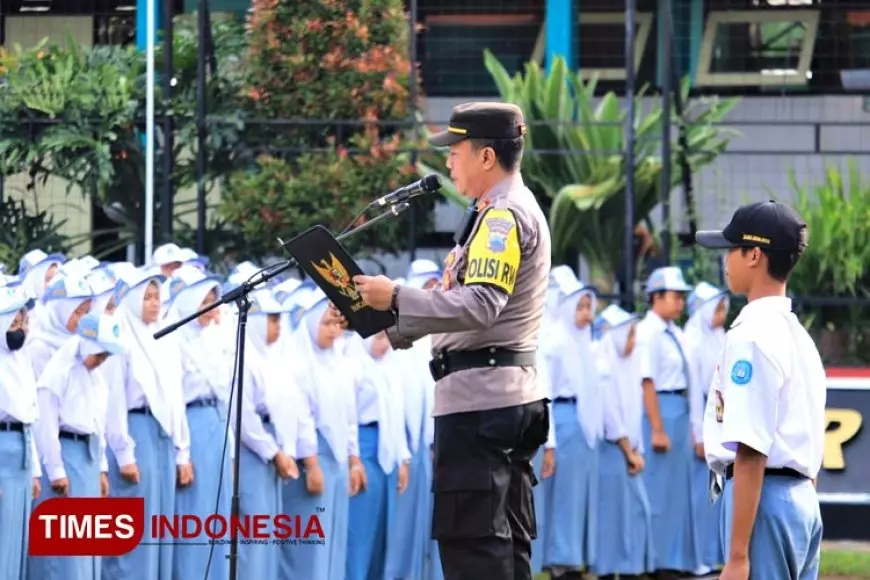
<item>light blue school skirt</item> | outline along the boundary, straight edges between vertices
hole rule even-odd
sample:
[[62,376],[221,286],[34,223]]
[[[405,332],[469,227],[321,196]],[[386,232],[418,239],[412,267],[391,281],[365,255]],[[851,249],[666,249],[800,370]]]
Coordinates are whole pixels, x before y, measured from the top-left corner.
[[597,575],[641,575],[653,571],[653,532],[651,512],[642,475],[631,476],[628,472],[624,455],[617,444],[607,441],[600,444],[599,481],[599,513],[607,515],[598,519],[597,538],[597,557],[594,569]]
[[552,509],[545,514],[547,545],[543,565],[579,568],[595,564],[596,542],[598,478],[597,474],[599,453],[597,449],[588,445],[578,418],[575,403],[555,401],[552,406],[552,414],[556,431],[556,469],[552,478]]
[[367,488],[350,499],[349,510],[349,529],[346,580],[380,580],[384,577],[387,546],[387,524],[393,519],[397,494],[397,474],[395,469],[389,474],[385,473],[378,462],[379,428],[377,424],[359,425],[359,441],[360,457],[366,472]]
[[[818,496],[811,480],[781,475],[765,475],[757,514],[750,541],[750,580],[818,580],[823,529]],[[722,516],[720,520],[720,538],[723,554],[728,554],[731,535],[731,519],[733,507],[733,481],[726,481],[720,502],[722,506]]]
[[543,456],[545,448],[541,447],[532,459],[532,464],[538,483],[533,489],[533,495],[537,534],[537,538],[532,541],[531,551],[531,567],[533,575],[541,573],[544,566],[544,557],[547,550],[548,541],[547,534],[549,529],[547,525],[547,514],[552,512],[553,484],[553,476],[544,479],[541,474]]
[[[60,437],[61,455],[69,484],[68,497],[100,497],[100,471],[99,442],[97,437],[93,436],[86,440]],[[92,556],[44,557],[31,556],[29,560],[28,572],[30,580],[100,580],[101,558]],[[49,474],[43,469],[40,497],[34,507],[47,499],[59,496],[52,491]]]
[[25,431],[0,431],[0,489],[3,493],[0,497],[0,561],[0,578],[16,579],[25,577],[27,565],[28,522],[31,509],[33,478],[29,427],[25,427]]
[[[248,516],[252,522],[255,516],[268,515],[272,520],[282,512],[282,481],[273,462],[264,462],[262,458],[243,444],[240,453],[240,484],[239,488],[240,504],[240,520]],[[273,543],[274,537],[267,540],[251,540],[239,542],[239,557],[238,566],[240,578],[276,578],[279,568],[281,551],[278,544]],[[266,432],[275,436],[275,426],[269,422],[264,422],[263,426]],[[276,529],[270,525],[267,531],[272,535]]]
[[102,562],[102,580],[172,580],[173,545],[171,540],[163,540],[159,545],[146,543],[159,541],[152,538],[151,523],[152,516],[172,516],[175,510],[176,456],[173,441],[152,415],[143,413],[128,413],[128,431],[135,443],[135,457],[140,474],[140,482],[134,485],[121,478],[118,463],[111,450],[107,450],[109,470],[110,495],[116,497],[143,497],[145,502],[145,528],[142,543],[131,552],[122,556],[103,557]]
[[319,518],[325,537],[321,542],[312,537],[308,542],[298,541],[284,544],[281,551],[280,580],[316,579],[321,580],[344,580],[347,560],[349,500],[349,474],[346,460],[337,461],[324,437],[318,431],[318,459],[324,478],[324,493],[319,496],[312,496],[306,491],[304,475],[296,480],[289,480],[283,487],[284,513],[301,516],[304,521],[313,516]]
[[429,515],[432,502],[431,482],[433,477],[429,447],[421,441],[419,447],[413,455],[409,468],[408,485],[404,493],[398,496],[393,520],[388,527],[386,577],[392,580],[414,580],[423,578],[431,543]]
[[[228,448],[224,451],[224,441],[226,430],[226,417],[218,406],[188,407],[186,412],[190,433],[190,453],[194,471],[194,479],[191,485],[176,491],[175,513],[179,515],[197,514],[202,522],[215,513],[221,514],[230,522],[232,487],[231,461]],[[209,544],[209,537],[204,533],[199,537],[188,540],[179,539],[175,549],[173,568],[175,580],[195,579],[200,580],[225,580],[229,573],[228,557],[230,544],[220,541]],[[241,486],[247,485],[246,473]]]
[[672,570],[693,572],[702,566],[692,508],[693,496],[692,474],[694,451],[690,434],[688,398],[679,394],[669,394],[658,392],[658,401],[663,427],[670,440],[670,450],[663,454],[652,450],[651,436],[652,430],[648,419],[644,415],[645,461],[644,482],[652,512],[654,534],[655,568],[659,570]]

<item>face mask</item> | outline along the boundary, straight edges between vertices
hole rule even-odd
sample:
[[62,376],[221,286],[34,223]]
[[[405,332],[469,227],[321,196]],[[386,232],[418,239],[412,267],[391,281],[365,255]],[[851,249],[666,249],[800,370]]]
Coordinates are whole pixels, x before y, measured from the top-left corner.
[[22,329],[18,329],[16,330],[6,332],[6,342],[10,351],[16,351],[22,348],[26,338],[26,332]]

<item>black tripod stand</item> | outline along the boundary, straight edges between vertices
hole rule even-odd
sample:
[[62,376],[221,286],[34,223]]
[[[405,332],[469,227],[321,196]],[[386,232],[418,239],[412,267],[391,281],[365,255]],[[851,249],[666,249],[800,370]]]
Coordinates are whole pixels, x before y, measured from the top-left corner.
[[[239,316],[238,322],[236,363],[237,373],[235,389],[235,426],[234,451],[235,455],[231,514],[237,521],[240,515],[240,497],[239,493],[240,481],[241,431],[242,415],[245,341],[248,313],[251,305],[249,294],[260,286],[281,273],[297,265],[296,261],[292,258],[278,264],[265,268],[245,282],[223,295],[220,299],[192,314],[162,329],[153,335],[158,339],[173,332],[182,326],[196,319],[202,315],[222,305],[233,302],[237,305]],[[371,228],[387,218],[397,216],[410,206],[405,202],[394,205],[387,211],[353,229],[342,233],[335,239],[342,240]],[[238,535],[232,532],[230,542],[230,580],[238,580]]]

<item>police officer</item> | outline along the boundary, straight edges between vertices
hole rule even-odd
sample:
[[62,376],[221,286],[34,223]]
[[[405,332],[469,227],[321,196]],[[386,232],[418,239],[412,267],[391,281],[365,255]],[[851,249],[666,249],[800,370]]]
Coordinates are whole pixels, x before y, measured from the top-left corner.
[[456,188],[473,202],[455,237],[456,245],[446,259],[440,287],[428,291],[397,285],[386,277],[355,276],[354,282],[368,306],[395,312],[396,325],[387,331],[395,348],[407,348],[418,338],[433,333],[433,357],[429,367],[435,379],[434,508],[432,532],[438,543],[446,580],[531,579],[531,540],[537,535],[531,487],[536,484],[530,460],[547,438],[549,422],[546,393],[538,379],[535,365],[539,331],[549,279],[551,242],[545,216],[519,173],[525,127],[521,110],[511,104],[471,103],[455,107],[448,128],[429,139],[433,146],[450,148],[447,165]]
[[818,578],[822,527],[819,505],[814,483],[821,466],[825,427],[826,375],[818,352],[809,334],[791,311],[791,300],[786,297],[787,279],[807,245],[806,225],[791,207],[771,201],[740,207],[722,231],[697,232],[695,241],[703,247],[727,250],[725,264],[727,284],[733,293],[745,295],[748,301],[726,335],[725,347],[710,387],[703,428],[706,457],[712,471],[724,477],[722,542],[726,563],[720,578],[727,580],[806,580]]

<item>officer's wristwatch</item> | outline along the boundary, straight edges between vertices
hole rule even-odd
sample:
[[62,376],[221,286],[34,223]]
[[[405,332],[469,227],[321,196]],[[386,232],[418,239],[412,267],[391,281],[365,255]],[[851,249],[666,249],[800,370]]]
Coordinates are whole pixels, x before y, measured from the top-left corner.
[[398,284],[394,286],[392,293],[390,305],[390,310],[395,313],[398,313],[398,298],[400,287]]

